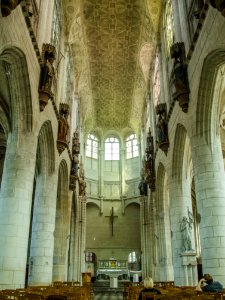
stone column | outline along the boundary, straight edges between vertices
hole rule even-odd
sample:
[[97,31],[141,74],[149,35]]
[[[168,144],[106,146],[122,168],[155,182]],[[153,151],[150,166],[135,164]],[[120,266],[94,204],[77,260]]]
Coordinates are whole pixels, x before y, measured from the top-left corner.
[[[73,275],[74,281],[81,281],[80,260],[80,209],[79,196],[76,196],[76,206],[75,210],[76,214],[75,219],[75,238],[74,257],[74,262],[73,260],[74,267],[74,271]],[[78,191],[78,185],[76,190]]]
[[144,201],[145,196],[140,196],[140,219],[141,225],[140,223],[141,229],[141,249],[142,253],[141,257],[142,261],[142,277],[145,278],[146,274],[146,269],[147,265],[146,260],[147,256],[146,249],[146,229],[144,216],[145,204],[145,199]]
[[78,198],[80,198],[81,208],[81,220],[80,224],[81,228],[80,233],[81,233],[81,237],[80,257],[81,273],[85,271],[85,257],[86,239],[86,196],[82,196]]
[[44,174],[39,174],[36,183],[36,187],[34,205],[34,209],[32,229],[31,249],[30,254],[30,264],[29,281],[29,285],[48,285],[52,283],[53,256],[54,248],[54,240],[55,222],[56,206],[57,190],[58,176],[58,172],[54,172],[56,173],[50,175]]
[[0,196],[0,280],[0,289],[4,289],[23,288],[25,283],[25,279],[27,256],[28,241],[30,225],[31,206],[32,202],[33,184],[36,156],[36,140],[33,134],[26,133],[26,136],[22,134],[19,138],[14,134],[9,134],[7,144]]
[[[191,224],[192,228],[190,231],[190,236],[191,242],[190,248],[185,247],[185,242],[181,226],[182,221],[184,217],[188,219],[186,220],[190,223],[190,219],[188,215],[188,209],[191,213],[192,209],[191,196],[191,185],[189,180],[174,178],[170,180],[169,189],[170,187],[170,213],[172,236],[172,251],[173,259],[174,277],[175,285],[185,285],[191,280],[187,278],[188,275],[186,265],[184,265],[181,259],[181,256],[185,256],[187,254],[192,254],[192,256],[196,256],[195,250],[194,235],[193,224]],[[196,264],[194,268],[197,268]]]
[[152,277],[155,278],[155,264],[154,260],[155,254],[155,217],[154,215],[155,207],[154,203],[155,193],[150,190],[149,189],[148,205],[146,208],[146,221],[148,230],[147,234],[148,240],[147,238],[148,243],[147,245],[148,261],[147,266],[148,264],[148,273],[147,275]]
[[225,282],[225,266],[224,262],[225,244],[225,177],[223,157],[220,138],[215,134],[212,142],[207,144],[203,138],[199,136],[194,136],[191,140],[192,145],[193,163],[195,178],[195,185],[197,205],[198,211],[201,217],[200,228],[200,233],[202,256],[203,273],[210,273],[214,279],[219,281],[224,284]]
[[120,191],[120,196],[124,196],[125,194],[125,151],[124,147],[120,149],[120,164],[119,162],[120,170],[120,181],[121,185],[119,186],[121,186]]
[[[99,165],[98,163],[99,171],[99,197],[101,198],[103,197],[104,189],[104,181],[103,177],[104,171],[104,152],[102,148],[102,147],[101,145],[98,152],[99,160]],[[103,207],[101,207],[101,213],[104,212],[102,211]]]

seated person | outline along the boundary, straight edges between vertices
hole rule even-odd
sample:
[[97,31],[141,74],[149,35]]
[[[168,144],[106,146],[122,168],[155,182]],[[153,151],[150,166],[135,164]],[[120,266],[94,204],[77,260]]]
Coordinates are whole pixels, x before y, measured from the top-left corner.
[[201,279],[196,287],[197,292],[198,291],[209,292],[222,292],[223,290],[223,286],[220,282],[216,281],[213,281],[213,279],[211,275],[209,274],[204,274],[203,278]]
[[[142,293],[146,292],[156,294],[161,294],[161,292],[157,289],[153,287],[154,283],[153,285],[153,279],[150,277],[146,277],[144,281],[144,288],[140,293],[139,298],[138,296],[138,300],[142,300]],[[147,298],[148,300],[152,300],[154,298]]]

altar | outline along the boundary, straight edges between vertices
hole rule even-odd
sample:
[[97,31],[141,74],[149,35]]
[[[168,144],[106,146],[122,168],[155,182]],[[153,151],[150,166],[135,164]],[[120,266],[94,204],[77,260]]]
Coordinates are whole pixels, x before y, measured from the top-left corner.
[[97,277],[98,280],[110,280],[110,288],[112,284],[113,288],[114,287],[118,285],[118,280],[129,280],[129,271],[127,265],[127,261],[120,260],[120,261],[109,259],[111,260],[101,260],[98,262]]

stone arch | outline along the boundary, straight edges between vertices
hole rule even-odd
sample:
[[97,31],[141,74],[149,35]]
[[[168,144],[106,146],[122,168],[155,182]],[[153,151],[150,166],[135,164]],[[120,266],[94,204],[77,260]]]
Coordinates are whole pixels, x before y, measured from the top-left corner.
[[68,175],[69,173],[67,164],[65,160],[62,160],[59,165],[58,178],[58,185],[56,207],[55,227],[54,236],[54,243],[53,266],[53,281],[62,281],[66,278],[67,270],[67,253],[68,255],[67,241],[69,238],[69,234],[68,236],[70,226],[69,205],[69,200],[68,196],[69,188]]
[[54,172],[55,168],[55,149],[54,145],[55,145],[54,141],[53,134],[52,126],[50,121],[46,121],[42,126],[39,133],[38,139],[37,160],[37,166],[39,173],[45,173],[45,172],[50,175]]
[[10,96],[5,103],[5,111],[9,122],[10,128],[13,131],[31,132],[33,127],[33,119],[32,104],[30,83],[27,63],[25,55],[19,48],[15,47],[5,49],[0,56],[0,64],[4,64],[4,67],[6,71],[6,76],[9,92],[10,90]]
[[186,130],[183,125],[179,124],[178,124],[176,129],[174,141],[174,148],[172,162],[172,177],[176,177],[178,182],[181,183],[182,179],[183,161],[184,151],[186,138],[187,134]]
[[214,113],[218,106],[219,105],[217,97],[214,97],[214,93],[216,92],[216,82],[217,74],[219,69],[225,62],[225,49],[217,49],[213,51],[205,58],[201,74],[200,83],[198,93],[198,98],[196,116],[196,133],[204,138],[208,142],[213,138],[214,130],[216,113],[215,115]]
[[166,281],[173,280],[173,277],[171,272],[172,266],[172,254],[171,235],[170,212],[170,207],[168,187],[168,179],[165,167],[162,163],[159,163],[157,171],[156,184],[155,210],[156,219],[155,220],[155,234],[157,237],[155,247],[155,253],[157,253],[157,263],[155,273],[155,277]]
[[75,258],[77,258],[78,257],[77,252],[78,247],[77,246],[76,234],[77,214],[78,209],[77,208],[77,195],[75,191],[73,191],[72,196],[71,210],[70,223],[70,234],[69,241],[68,260],[68,281],[75,281],[76,276],[75,273],[76,266],[75,263]]

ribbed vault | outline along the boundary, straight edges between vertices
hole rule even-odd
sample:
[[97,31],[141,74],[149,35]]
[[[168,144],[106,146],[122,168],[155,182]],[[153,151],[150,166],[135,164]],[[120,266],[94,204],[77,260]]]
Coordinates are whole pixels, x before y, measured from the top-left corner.
[[[151,68],[154,60],[161,5],[161,0],[154,1],[136,0],[111,0],[107,1],[103,0],[70,0],[64,2],[65,18],[69,40],[73,53],[74,65],[76,76],[76,89],[80,98],[81,106],[81,117],[86,129],[100,128],[104,130],[112,129],[121,130],[125,128],[130,128],[137,129],[141,122],[141,118],[143,111],[143,105],[149,84],[149,77],[151,74]],[[148,47],[143,48],[144,45],[148,45]],[[145,48],[145,52],[140,50]],[[143,66],[143,62],[147,64]]]

